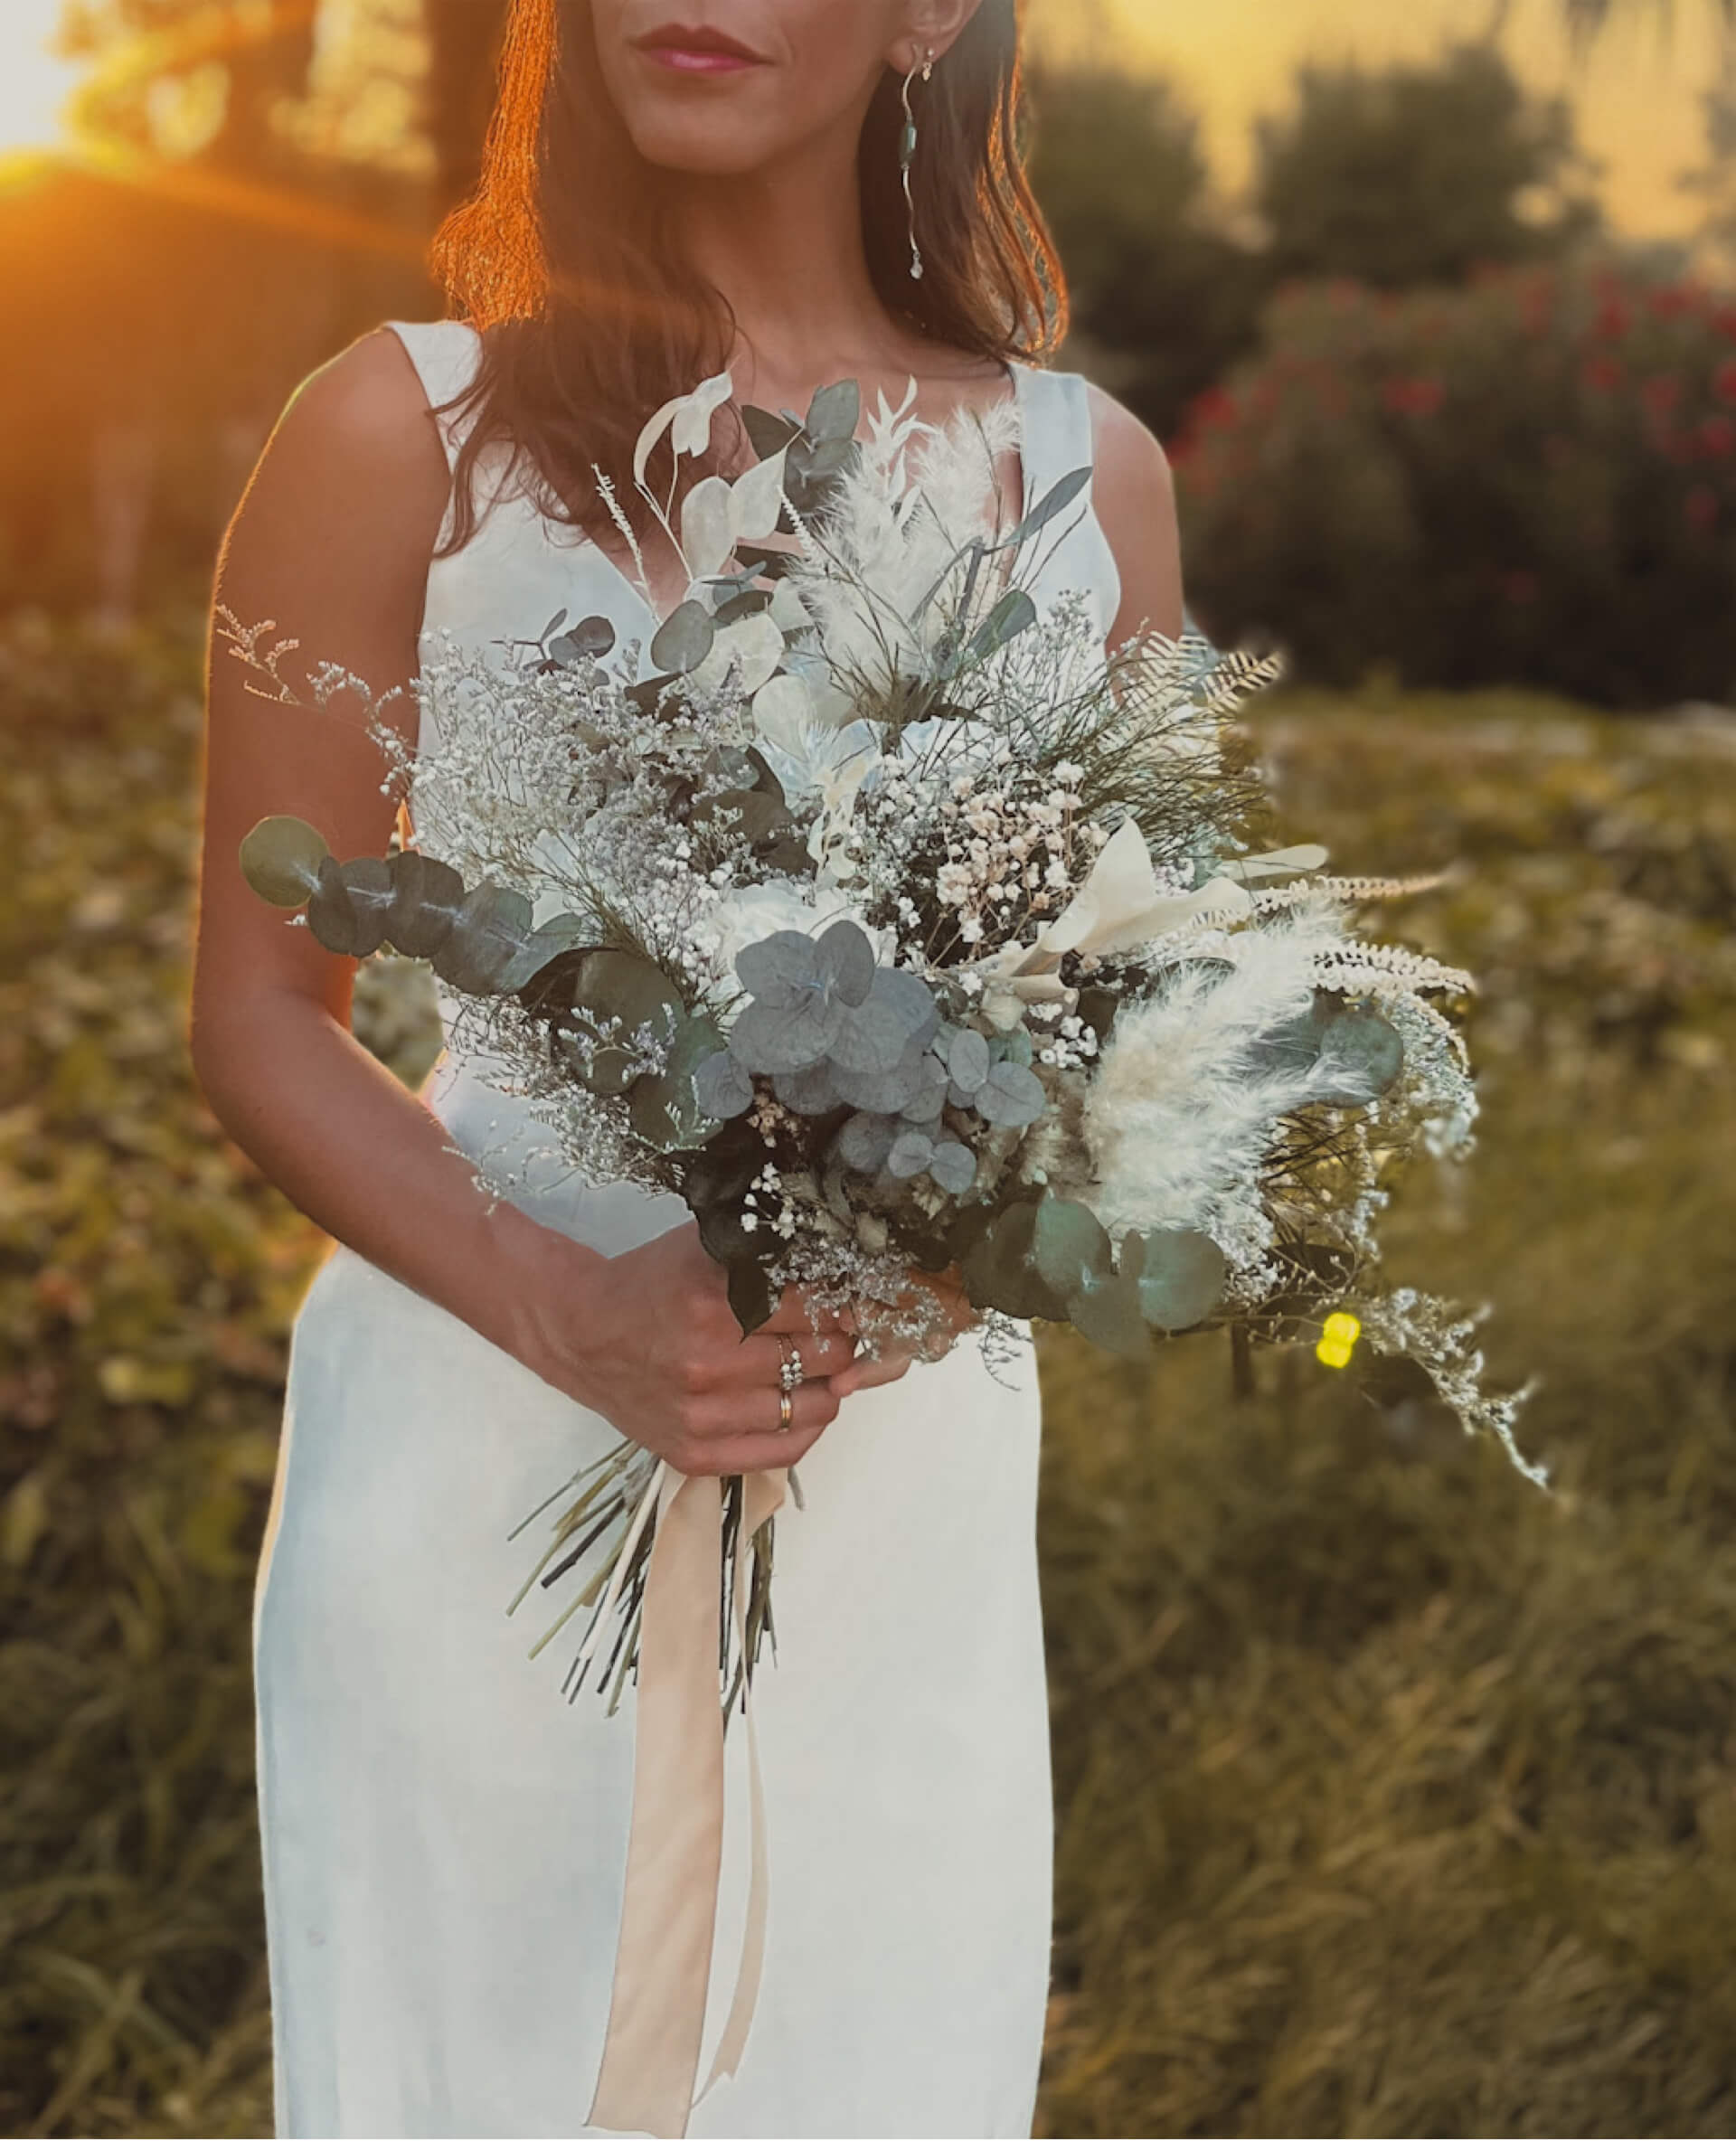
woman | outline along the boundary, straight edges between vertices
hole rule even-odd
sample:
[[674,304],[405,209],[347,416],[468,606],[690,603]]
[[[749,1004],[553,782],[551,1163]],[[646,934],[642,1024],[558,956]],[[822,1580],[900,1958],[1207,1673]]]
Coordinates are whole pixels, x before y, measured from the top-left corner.
[[[1052,1829],[1034,1534],[1039,1419],[1033,1372],[996,1382],[967,1344],[937,1365],[859,1358],[845,1329],[805,1340],[792,1429],[778,1432],[778,1330],[809,1332],[799,1301],[745,1344],[678,1201],[536,1178],[492,1208],[476,1189],[472,1157],[533,1148],[535,1127],[452,1055],[419,1100],[366,1057],[346,1030],[353,969],[245,893],[234,861],[241,835],[269,812],[305,816],[340,854],[383,853],[394,824],[362,724],[266,710],[226,663],[212,675],[203,908],[193,1021],[197,1072],[231,1134],[338,1245],[308,1290],[294,1334],[282,1453],[255,1599],[259,1776],[280,2135],[573,2134],[580,2126],[601,2059],[625,1873],[635,1703],[567,1702],[503,1611],[526,1568],[517,1520],[619,1429],[692,1474],[801,1466],[805,1506],[778,1523],[778,1651],[755,1684],[773,1872],[765,1972],[745,2059],[692,2112],[695,2135],[1028,2135],[1048,1990]],[[933,420],[1017,397],[1024,446],[1004,481],[1028,499],[1094,455],[1095,497],[1052,561],[1044,598],[1082,588],[1109,639],[1182,619],[1175,513],[1163,455],[1134,418],[1075,376],[1035,369],[1060,327],[1061,279],[1018,165],[1015,0],[519,0],[483,188],[442,240],[459,320],[371,333],[306,382],[278,427],[229,535],[221,599],[385,690],[416,674],[424,631],[478,646],[537,635],[553,609],[604,613],[635,640],[682,596],[680,566],[647,545],[651,600],[630,582],[592,467],[629,497],[632,443],[650,410],[728,364],[741,403],[804,408],[816,386],[847,375]],[[717,1911],[714,1992],[739,1953],[744,1878],[730,1850]],[[739,425],[719,419],[712,458],[727,472],[746,451]]]

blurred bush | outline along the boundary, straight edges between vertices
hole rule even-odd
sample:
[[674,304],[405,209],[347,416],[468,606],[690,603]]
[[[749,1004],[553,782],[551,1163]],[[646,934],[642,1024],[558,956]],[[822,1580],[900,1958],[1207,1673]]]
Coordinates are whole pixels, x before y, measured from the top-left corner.
[[1272,309],[1265,353],[1198,401],[1175,449],[1193,599],[1217,637],[1276,634],[1309,679],[1343,684],[1382,665],[1410,683],[1443,685],[1525,684],[1618,707],[1732,696],[1736,674],[1736,297],[1611,265],[1565,265],[1485,275],[1467,289],[1382,296],[1348,283],[1294,288]]

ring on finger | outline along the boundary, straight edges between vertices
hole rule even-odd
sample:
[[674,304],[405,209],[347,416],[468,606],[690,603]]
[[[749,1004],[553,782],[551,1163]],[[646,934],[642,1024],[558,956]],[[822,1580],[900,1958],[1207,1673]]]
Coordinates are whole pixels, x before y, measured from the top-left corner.
[[778,1400],[779,1418],[777,1432],[788,1434],[793,1425],[793,1400],[789,1391],[786,1389],[779,1392]]
[[780,1354],[779,1388],[787,1395],[800,1386],[806,1379],[806,1372],[799,1348],[785,1334],[778,1334]]

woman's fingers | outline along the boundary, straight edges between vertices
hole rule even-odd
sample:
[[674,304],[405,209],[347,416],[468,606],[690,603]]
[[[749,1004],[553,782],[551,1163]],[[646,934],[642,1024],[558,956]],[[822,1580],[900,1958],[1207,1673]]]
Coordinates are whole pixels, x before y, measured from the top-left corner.
[[802,1381],[821,1381],[846,1368],[854,1355],[854,1341],[839,1335],[816,1335],[812,1331],[769,1335],[762,1332],[743,1341],[730,1355],[727,1377],[729,1386],[778,1391],[782,1386],[782,1368],[787,1357],[794,1367],[799,1363],[799,1376]]
[[877,1356],[860,1355],[830,1378],[830,1388],[840,1400],[862,1390],[882,1386],[901,1380],[910,1370],[914,1357],[911,1353],[889,1348]]
[[677,1468],[689,1475],[733,1473],[769,1469],[796,1463],[837,1416],[839,1401],[827,1382],[806,1383],[789,1394],[791,1425],[787,1431],[779,1429],[781,1392],[774,1389],[756,1391],[719,1393],[712,1421],[676,1461]]

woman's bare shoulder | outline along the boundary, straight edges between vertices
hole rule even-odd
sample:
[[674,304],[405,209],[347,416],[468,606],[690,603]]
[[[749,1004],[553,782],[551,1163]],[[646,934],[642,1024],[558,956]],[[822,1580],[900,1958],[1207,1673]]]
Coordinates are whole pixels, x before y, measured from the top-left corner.
[[1174,479],[1168,458],[1158,439],[1136,413],[1095,382],[1088,382],[1096,467],[1093,495],[1097,514],[1118,564],[1122,580],[1122,600],[1113,636],[1118,641],[1146,624],[1172,637],[1183,629],[1184,602],[1179,533]]
[[438,521],[446,505],[450,481],[440,436],[419,375],[399,335],[384,325],[371,330],[303,380],[291,395],[273,433],[266,459],[295,462],[346,495],[363,495],[385,484],[389,501]]

